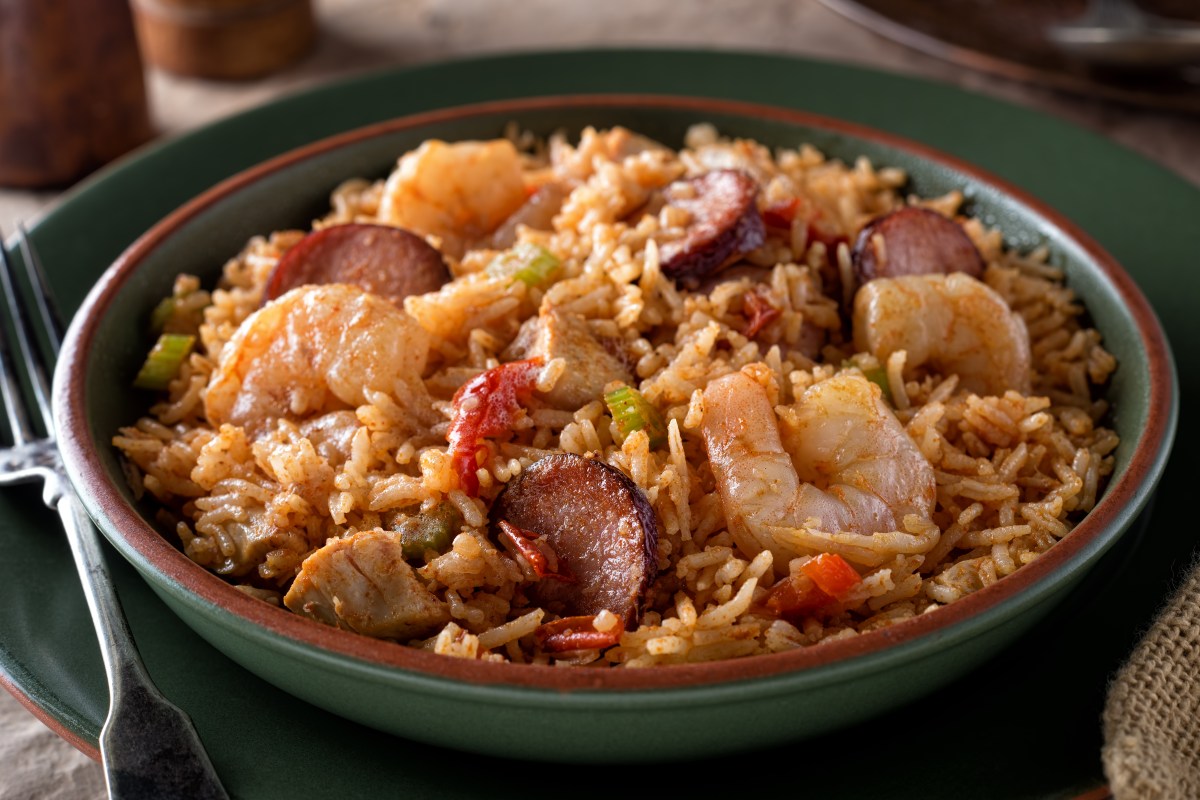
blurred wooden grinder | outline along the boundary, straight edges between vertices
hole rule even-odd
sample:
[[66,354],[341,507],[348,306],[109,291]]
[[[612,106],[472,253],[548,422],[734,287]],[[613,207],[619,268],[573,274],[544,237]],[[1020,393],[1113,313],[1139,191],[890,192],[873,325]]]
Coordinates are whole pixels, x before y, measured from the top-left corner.
[[311,0],[131,0],[142,54],[149,63],[173,73],[204,78],[234,80],[260,77],[294,62],[309,51],[315,39],[315,25]]
[[0,0],[0,186],[31,188],[65,186],[152,137],[141,63],[129,7],[123,0]]

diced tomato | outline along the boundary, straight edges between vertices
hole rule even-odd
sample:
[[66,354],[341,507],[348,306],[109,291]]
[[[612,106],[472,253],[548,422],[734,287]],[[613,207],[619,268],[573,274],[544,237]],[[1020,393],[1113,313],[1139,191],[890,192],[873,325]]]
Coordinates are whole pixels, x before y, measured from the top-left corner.
[[801,566],[801,572],[812,580],[821,591],[839,601],[843,600],[847,594],[861,583],[861,578],[856,570],[840,555],[829,553],[823,553]]
[[536,358],[503,364],[477,375],[461,387],[453,397],[453,415],[447,435],[452,462],[462,490],[470,496],[478,496],[479,485],[476,473],[478,465],[477,457],[485,438],[498,436],[510,431],[519,411],[528,403],[535,389],[537,375],[542,366],[542,359]]
[[797,623],[805,617],[812,616],[836,601],[819,589],[811,579],[804,575],[794,575],[782,579],[773,586],[765,602],[766,608],[780,618]]
[[575,579],[558,560],[556,555],[548,542],[536,533],[513,525],[502,519],[498,524],[502,542],[511,552],[522,557],[530,566],[538,578],[548,578],[567,583],[577,583]]
[[800,198],[794,197],[786,200],[774,201],[762,209],[761,215],[765,224],[771,227],[785,229],[790,228],[800,205]]
[[565,618],[541,625],[535,632],[535,637],[541,649],[547,652],[563,652],[588,649],[604,649],[618,643],[622,632],[621,625],[615,625],[610,631],[602,632],[594,628],[594,616],[575,616]]
[[764,285],[760,284],[743,294],[743,309],[748,321],[742,333],[751,339],[773,321],[781,316],[781,311],[771,301],[769,288]]
[[848,243],[848,237],[843,234],[831,232],[825,226],[818,223],[814,220],[809,222],[807,234],[809,241],[818,241],[824,244],[831,261],[836,252],[839,244],[844,242]]
[[861,582],[861,578],[851,565],[837,554],[821,554],[801,567],[801,574],[787,577],[778,582],[772,588],[765,602],[766,608],[781,618],[797,623],[806,617],[819,616],[836,609],[849,592]]

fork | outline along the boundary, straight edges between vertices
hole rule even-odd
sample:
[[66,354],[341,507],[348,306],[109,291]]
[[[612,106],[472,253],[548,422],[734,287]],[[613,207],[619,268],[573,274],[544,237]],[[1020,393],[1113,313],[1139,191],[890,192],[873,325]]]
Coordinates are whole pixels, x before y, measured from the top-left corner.
[[0,390],[13,441],[12,447],[0,448],[0,486],[43,481],[43,502],[58,511],[67,536],[100,645],[110,697],[109,710],[100,734],[99,745],[109,797],[118,800],[164,800],[171,798],[210,800],[228,799],[189,717],[163,696],[153,684],[139,656],[108,573],[95,528],[69,482],[55,442],[48,375],[55,358],[45,358],[47,349],[56,357],[62,338],[62,325],[41,264],[23,226],[18,226],[18,243],[37,314],[33,319],[20,297],[13,263],[0,235],[0,286],[27,380],[37,406],[44,435],[39,435],[28,408],[11,347],[0,322]]

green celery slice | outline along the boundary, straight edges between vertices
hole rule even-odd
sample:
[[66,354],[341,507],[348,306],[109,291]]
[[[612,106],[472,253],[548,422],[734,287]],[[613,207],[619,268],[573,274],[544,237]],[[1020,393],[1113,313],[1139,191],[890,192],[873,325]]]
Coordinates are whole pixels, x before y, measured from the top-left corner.
[[173,296],[167,297],[160,301],[153,311],[151,317],[151,329],[156,332],[161,332],[174,313],[176,306],[176,301]]
[[487,268],[488,274],[502,277],[509,276],[531,287],[543,287],[551,283],[561,268],[561,262],[553,253],[538,245],[526,242],[522,242],[511,249],[496,256]]
[[617,389],[604,395],[604,400],[621,435],[625,437],[638,430],[643,430],[647,433],[651,448],[659,447],[667,441],[667,427],[661,414],[638,390],[628,386],[622,386]]
[[177,376],[183,363],[193,349],[196,339],[195,335],[175,334],[162,334],[150,352],[133,383],[136,388],[151,390],[165,390],[170,382]]
[[892,394],[886,368],[884,367],[879,367],[863,371],[864,377],[881,388],[885,400],[890,404],[892,401]]
[[405,519],[396,529],[400,533],[402,552],[405,559],[412,560],[421,558],[428,549],[440,554],[449,550],[453,539],[463,524],[462,514],[456,506],[448,502],[444,502],[433,509]]

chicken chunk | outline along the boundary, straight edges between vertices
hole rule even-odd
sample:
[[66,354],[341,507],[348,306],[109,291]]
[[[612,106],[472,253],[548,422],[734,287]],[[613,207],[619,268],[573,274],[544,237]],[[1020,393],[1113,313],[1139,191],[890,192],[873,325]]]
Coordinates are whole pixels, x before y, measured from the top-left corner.
[[346,538],[332,541],[308,557],[284,599],[285,605],[293,611],[326,624],[371,636],[407,640],[428,635],[450,620],[448,608],[425,587],[405,560],[400,533],[376,529],[354,534]]
[[610,351],[593,335],[584,319],[576,315],[550,308],[542,310],[538,317],[528,320],[522,327],[506,354],[509,360],[540,358],[547,362],[558,357],[566,361],[566,369],[553,389],[544,397],[555,407],[575,409],[602,397],[605,385],[613,381],[632,382],[633,377],[625,363]]
[[299,427],[300,434],[310,441],[318,455],[335,468],[340,468],[351,456],[352,443],[360,424],[354,411],[343,410],[329,413],[305,421]]
[[218,573],[229,576],[243,576],[253,574],[258,566],[262,564],[270,552],[280,546],[275,536],[277,530],[268,520],[265,507],[255,505],[247,508],[245,520],[233,519],[197,530],[195,538],[188,544],[189,556]]

